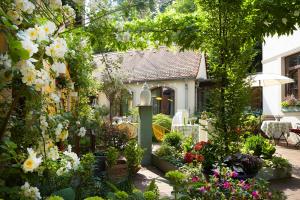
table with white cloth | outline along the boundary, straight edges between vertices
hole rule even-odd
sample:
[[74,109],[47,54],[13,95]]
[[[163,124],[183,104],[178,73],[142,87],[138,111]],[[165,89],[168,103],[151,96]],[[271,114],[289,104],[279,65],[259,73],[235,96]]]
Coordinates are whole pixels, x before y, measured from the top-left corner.
[[185,125],[172,125],[172,131],[175,131],[182,132],[186,138],[187,137],[192,136],[193,140],[196,142],[203,141],[207,141],[207,138],[201,135],[201,133],[200,126],[197,124],[191,125],[193,124],[187,124]]
[[280,139],[284,139],[288,145],[287,137],[288,138],[290,134],[290,129],[292,128],[292,124],[291,122],[275,121],[263,121],[262,126],[261,124],[261,129],[266,135],[275,140],[279,141]]

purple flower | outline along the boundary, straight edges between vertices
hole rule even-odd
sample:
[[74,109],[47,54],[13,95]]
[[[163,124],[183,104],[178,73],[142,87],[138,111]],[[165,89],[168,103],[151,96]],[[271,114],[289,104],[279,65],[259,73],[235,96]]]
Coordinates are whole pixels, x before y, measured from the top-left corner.
[[232,171],[231,176],[232,178],[236,178],[238,176],[238,172],[234,171]]
[[248,190],[250,188],[250,184],[245,184],[243,187],[244,190]]
[[230,182],[226,181],[223,183],[223,188],[225,189],[229,189],[231,186]]
[[199,191],[202,193],[206,192],[206,188],[203,186],[199,188]]
[[258,199],[259,198],[259,194],[258,191],[254,190],[252,193],[252,197],[255,199]]
[[195,176],[193,177],[192,178],[192,182],[197,182],[201,179],[199,177]]

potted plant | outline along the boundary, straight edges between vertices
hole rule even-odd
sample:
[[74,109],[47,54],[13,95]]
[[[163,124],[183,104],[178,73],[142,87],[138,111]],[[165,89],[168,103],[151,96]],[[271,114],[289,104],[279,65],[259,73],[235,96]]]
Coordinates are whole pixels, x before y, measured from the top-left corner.
[[232,155],[225,158],[223,162],[224,162],[225,165],[238,173],[238,179],[242,179],[244,180],[248,178],[252,178],[256,176],[258,172],[262,167],[263,162],[262,161],[259,157],[248,154],[242,154],[239,153]]
[[127,161],[128,171],[130,177],[134,175],[140,170],[141,166],[141,162],[143,158],[144,150],[137,144],[136,140],[132,139],[134,140],[129,141],[124,150],[124,155]]
[[291,165],[288,161],[287,159],[281,157],[273,156],[272,158],[268,160],[264,160],[264,166],[259,172],[257,175],[258,178],[262,178],[266,180],[271,180],[285,178],[291,177],[292,166]]
[[119,151],[114,147],[109,147],[107,150],[106,164],[107,166],[107,175],[110,180],[114,182],[117,182],[125,178],[128,174],[128,169],[126,161],[126,159],[120,155]]
[[285,97],[284,101],[281,102],[282,110],[284,112],[300,112],[300,101],[297,99],[296,99],[294,95],[290,95],[290,96]]

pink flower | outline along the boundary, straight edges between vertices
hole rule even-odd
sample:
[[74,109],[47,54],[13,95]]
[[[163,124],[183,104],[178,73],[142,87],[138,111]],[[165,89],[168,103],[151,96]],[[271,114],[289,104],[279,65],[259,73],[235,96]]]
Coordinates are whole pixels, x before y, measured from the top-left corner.
[[252,192],[252,196],[254,199],[258,199],[259,197],[259,192],[255,190]]
[[244,190],[248,190],[250,188],[250,184],[245,184],[243,187]]
[[202,193],[206,192],[206,188],[203,186],[199,188],[199,191]]
[[213,176],[216,177],[218,177],[219,176],[219,172],[216,170],[213,171]]
[[197,182],[201,179],[199,177],[195,176],[193,177],[192,178],[192,182]]
[[230,182],[226,181],[223,183],[223,188],[225,189],[229,189],[231,186]]
[[238,175],[239,174],[235,171],[233,171],[232,170],[231,175],[232,178],[236,178]]
[[268,197],[271,198],[272,196],[272,192],[268,192]]

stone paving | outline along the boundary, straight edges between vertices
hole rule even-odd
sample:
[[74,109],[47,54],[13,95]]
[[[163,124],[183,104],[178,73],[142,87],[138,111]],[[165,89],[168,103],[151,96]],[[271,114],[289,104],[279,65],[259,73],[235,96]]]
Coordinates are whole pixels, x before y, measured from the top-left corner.
[[148,166],[150,167],[143,167],[138,173],[135,178],[135,179],[134,183],[137,188],[143,191],[146,187],[150,183],[152,179],[155,179],[160,192],[161,197],[170,197],[171,195],[172,190],[172,186],[169,185],[168,180],[167,181],[164,177],[164,174],[154,167],[152,166]]
[[271,186],[276,189],[283,191],[285,195],[286,195],[288,200],[300,200],[300,151],[299,149],[295,149],[290,147],[288,148],[284,146],[276,146],[277,151],[275,153],[289,160],[289,162],[293,165],[292,174],[292,178],[283,179],[272,181],[271,182]]

